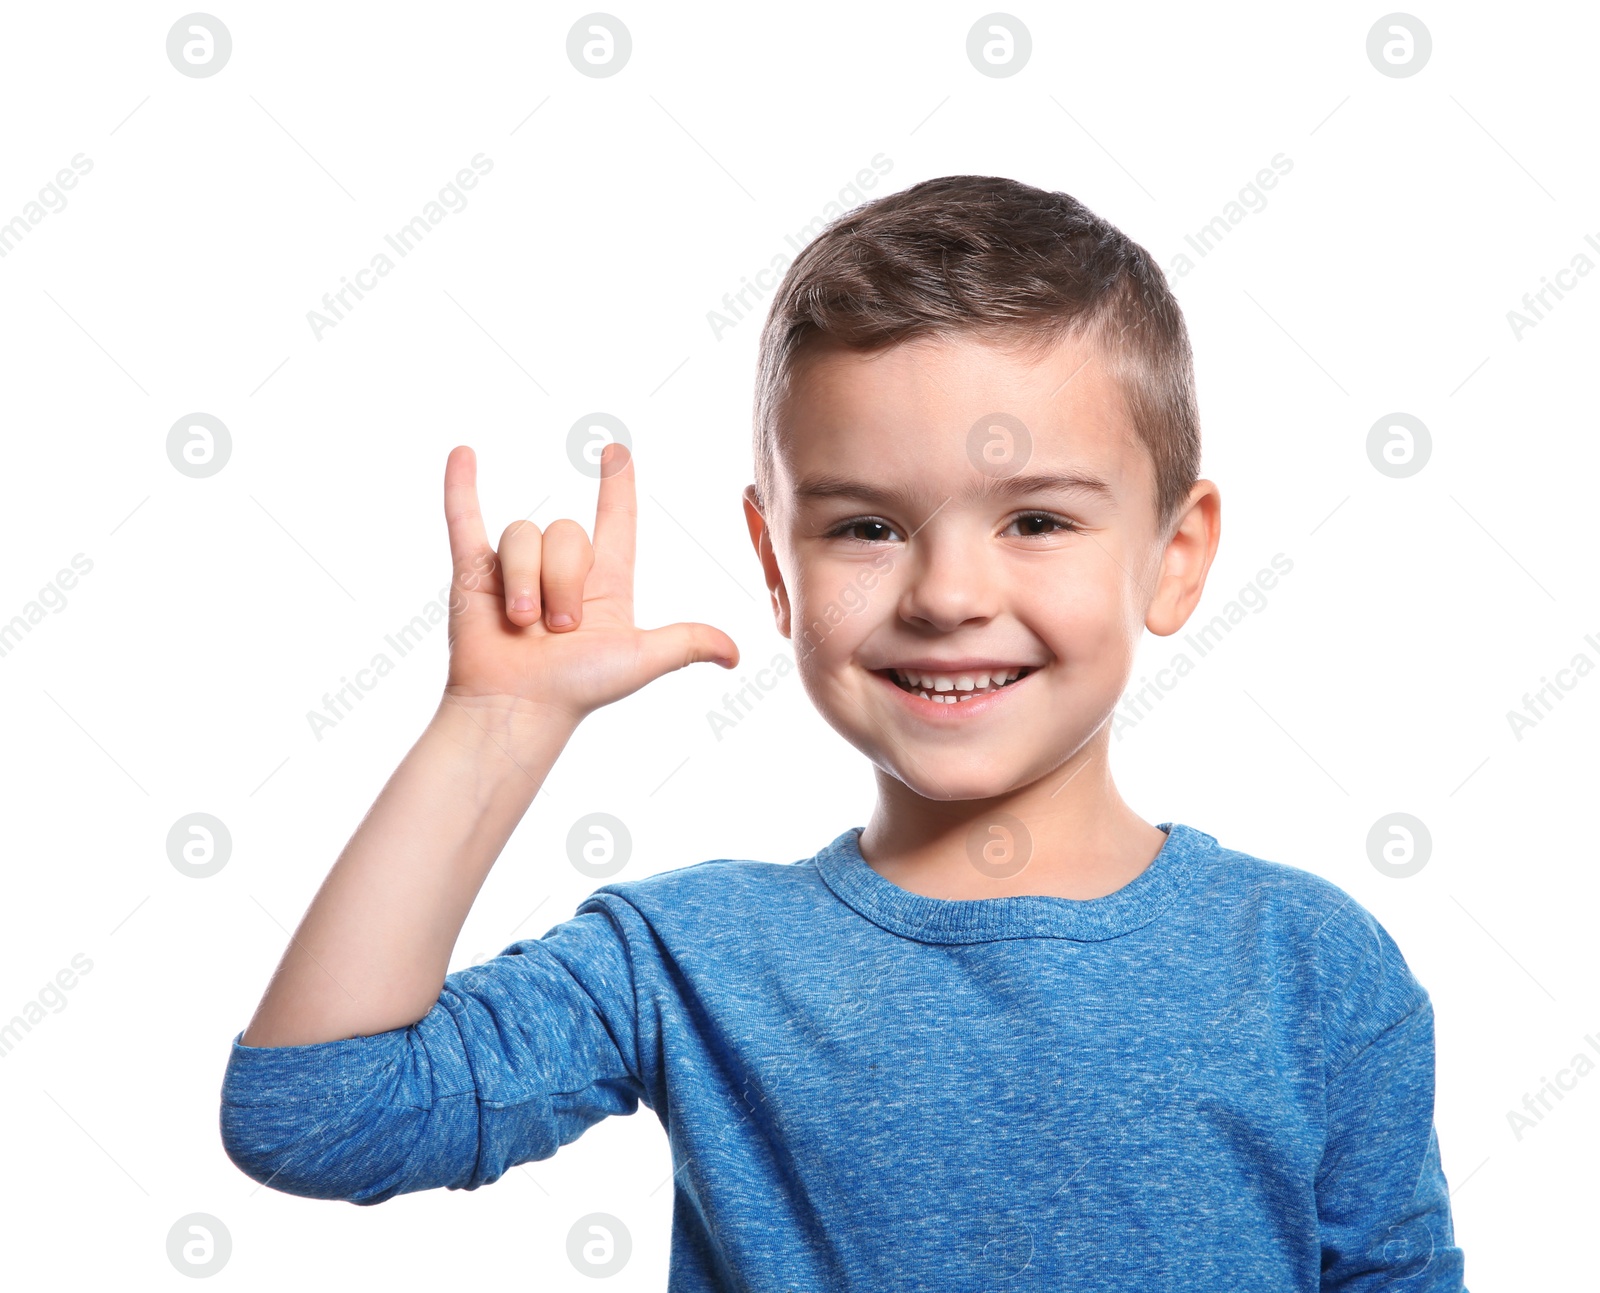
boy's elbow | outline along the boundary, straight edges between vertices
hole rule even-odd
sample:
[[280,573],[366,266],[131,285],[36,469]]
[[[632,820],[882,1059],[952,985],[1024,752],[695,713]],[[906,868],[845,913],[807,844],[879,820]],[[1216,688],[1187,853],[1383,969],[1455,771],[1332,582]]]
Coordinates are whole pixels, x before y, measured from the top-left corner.
[[276,1190],[301,1197],[367,1204],[381,1202],[404,1189],[404,1175],[393,1160],[397,1141],[355,1109],[334,1107],[332,1102],[320,1101],[312,1103],[288,1102],[282,1105],[246,1106],[223,1103],[219,1120],[223,1149],[232,1163],[250,1179]]
[[381,1202],[399,1193],[445,1185],[467,1185],[476,1166],[478,1132],[475,1102],[470,1097],[434,1095],[402,1054],[376,1053],[360,1042],[273,1051],[236,1047],[223,1086],[219,1122],[222,1146],[230,1161],[251,1179],[278,1191],[303,1197],[367,1204]]
[[236,1040],[223,1078],[219,1124],[223,1149],[232,1163],[253,1181],[301,1197],[373,1204],[402,1193],[434,1188],[476,1188],[505,1170],[493,1144],[485,1148],[478,1096],[456,1026],[447,1011],[439,1010],[417,1025],[384,1033],[300,1046],[253,1048]]

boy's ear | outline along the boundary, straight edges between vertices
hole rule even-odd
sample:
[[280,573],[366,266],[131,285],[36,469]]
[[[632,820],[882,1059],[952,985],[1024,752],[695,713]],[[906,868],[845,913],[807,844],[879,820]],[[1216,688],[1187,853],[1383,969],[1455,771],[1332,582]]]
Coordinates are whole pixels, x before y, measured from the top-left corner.
[[1201,597],[1206,577],[1220,541],[1220,491],[1213,481],[1201,479],[1192,488],[1187,506],[1161,556],[1154,596],[1147,612],[1146,627],[1157,636],[1166,636],[1176,632],[1186,623]]
[[787,639],[791,634],[790,605],[782,574],[775,556],[770,533],[758,503],[755,485],[746,485],[743,494],[744,511],[751,540],[761,562],[766,585],[769,589],[776,625],[780,633]]

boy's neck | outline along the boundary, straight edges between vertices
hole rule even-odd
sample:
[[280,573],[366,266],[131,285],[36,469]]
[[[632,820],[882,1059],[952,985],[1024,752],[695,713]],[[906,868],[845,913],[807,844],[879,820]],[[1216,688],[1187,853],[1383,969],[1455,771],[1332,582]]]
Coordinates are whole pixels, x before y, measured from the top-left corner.
[[1135,813],[1125,804],[1111,779],[1103,736],[1048,776],[1004,796],[981,800],[939,801],[923,798],[887,772],[878,771],[878,801],[859,842],[862,855],[875,872],[899,887],[924,896],[960,900],[1042,894],[1081,900],[1101,897],[1125,887],[1150,864],[1168,837]]

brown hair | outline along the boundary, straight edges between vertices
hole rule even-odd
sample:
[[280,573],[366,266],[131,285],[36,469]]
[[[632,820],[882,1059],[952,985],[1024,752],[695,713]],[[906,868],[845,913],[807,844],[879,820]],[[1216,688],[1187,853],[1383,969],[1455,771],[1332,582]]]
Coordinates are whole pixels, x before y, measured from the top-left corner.
[[1146,250],[1066,193],[1041,190],[1006,177],[943,176],[876,199],[837,217],[796,257],[774,295],[760,340],[754,407],[754,447],[757,498],[771,498],[777,420],[798,356],[826,340],[867,352],[917,337],[966,333],[999,337],[1039,352],[1067,336],[1088,338],[1108,364],[1122,391],[1132,423],[1155,468],[1158,526],[1164,532],[1176,519],[1200,468],[1200,430],[1190,345],[1181,311],[1159,266]]

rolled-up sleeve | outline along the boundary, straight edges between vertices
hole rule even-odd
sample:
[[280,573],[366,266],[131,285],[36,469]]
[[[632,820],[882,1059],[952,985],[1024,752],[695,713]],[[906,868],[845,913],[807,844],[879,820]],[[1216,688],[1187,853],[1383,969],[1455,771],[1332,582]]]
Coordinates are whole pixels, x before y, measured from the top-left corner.
[[492,961],[448,975],[437,1003],[415,1024],[388,1032],[311,1045],[258,1048],[234,1040],[223,1083],[220,1123],[224,1148],[236,1166],[255,1180],[291,1194],[371,1205],[401,1193],[433,1188],[471,1189],[492,1182],[518,1163],[547,1158],[606,1115],[634,1113],[646,1093],[638,1068],[637,999],[632,960],[610,905],[589,899],[577,915],[540,938],[516,943]]

